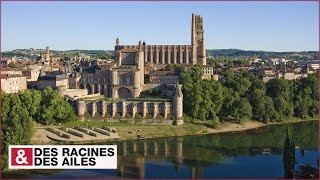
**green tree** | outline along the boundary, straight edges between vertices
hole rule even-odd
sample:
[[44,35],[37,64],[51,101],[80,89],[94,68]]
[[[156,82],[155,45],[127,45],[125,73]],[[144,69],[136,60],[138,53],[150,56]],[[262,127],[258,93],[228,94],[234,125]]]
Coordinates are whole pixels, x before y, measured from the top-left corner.
[[[260,121],[261,120],[264,122],[275,121],[279,121],[279,116],[276,110],[275,109],[273,102],[271,97],[265,96],[264,97],[264,107],[265,107],[264,111],[262,115],[262,117],[260,117]],[[254,105],[253,107],[255,107]]]
[[291,179],[294,177],[294,173],[295,155],[295,147],[294,143],[291,139],[289,130],[287,130],[287,136],[284,143],[283,160],[284,168],[285,172],[284,177],[286,179]]
[[75,115],[74,111],[69,103],[63,99],[64,98],[60,96],[57,91],[51,89],[51,87],[49,87],[42,91],[42,95],[41,106],[37,114],[37,116],[36,120],[39,122],[47,124],[57,123],[71,121],[77,120],[77,116]]
[[16,68],[18,67],[14,64],[16,63],[10,62],[8,65],[9,68]]
[[224,88],[223,93],[223,97],[222,107],[219,113],[219,115],[220,119],[225,118],[231,116],[234,109],[233,110],[235,102],[240,100],[240,96],[239,93],[230,88]]
[[274,105],[272,100],[273,99],[268,96],[266,96],[265,92],[261,89],[254,89],[253,92],[250,93],[249,100],[252,107],[252,116],[257,120],[263,122],[267,122],[275,120],[277,120],[276,110],[274,109]]
[[249,89],[251,85],[251,80],[250,82],[249,78],[245,77],[241,74],[238,74],[236,75],[232,73],[228,73],[226,77],[226,80],[224,85],[229,88],[231,88],[235,91],[239,93],[240,96],[244,96],[245,94]]
[[212,119],[215,119],[216,115],[217,116],[221,109],[223,104],[223,98],[224,100],[223,93],[224,89],[220,82],[218,81],[204,81],[208,83],[208,85],[207,87],[210,92],[210,97],[211,103],[212,101],[211,107],[209,111],[210,112],[210,116],[208,116]]
[[308,77],[297,80],[293,82],[293,91],[292,93],[294,106],[294,110],[295,116],[302,118],[306,118],[308,116],[315,117],[318,113],[318,94],[317,96],[318,90],[318,80],[315,73],[308,76]]
[[183,101],[184,103],[184,110],[186,114],[193,118],[197,118],[201,113],[199,112],[201,107],[200,108],[200,104],[203,100],[202,99],[202,84],[201,86],[202,80],[202,70],[201,66],[194,66],[189,69],[185,69],[181,74],[181,80],[183,84],[183,87],[184,99],[188,99],[188,101]]
[[245,120],[249,120],[251,118],[252,114],[252,108],[250,104],[247,99],[243,98],[240,99],[235,101],[232,107],[231,116],[235,118],[238,122],[241,122]]
[[[312,108],[313,104],[313,100],[311,98],[311,92],[310,88],[306,88],[296,94],[295,97],[295,114],[296,116],[304,119],[305,118],[309,115],[309,108],[310,109]],[[310,113],[310,114],[314,114],[312,113]]]
[[254,107],[252,111],[253,115],[254,118],[260,121],[264,121],[265,109],[265,95],[263,91],[264,90],[256,89],[250,94],[250,102],[253,107]]
[[7,159],[6,159],[8,152],[8,146],[11,144],[18,145],[22,145],[29,144],[33,133],[33,122],[30,116],[28,111],[22,104],[17,93],[11,94],[2,94],[2,157],[5,157],[2,162],[2,168],[7,167]]
[[274,107],[278,107],[276,109],[280,117],[280,120],[284,120],[285,117],[291,117],[293,114],[293,102],[292,91],[293,83],[290,83],[289,81],[282,78],[277,78],[272,80],[267,83],[267,95],[271,97],[272,98],[274,103]]
[[173,71],[174,69],[174,65],[172,64],[168,64],[165,68],[166,71]]
[[166,71],[175,71],[182,72],[185,68],[186,67],[176,64],[168,64],[165,68]]
[[24,106],[28,111],[31,117],[35,117],[34,116],[37,112],[39,110],[41,99],[42,98],[41,95],[40,91],[35,90],[31,90],[27,89],[22,93],[19,94],[21,102],[22,102],[22,106]]

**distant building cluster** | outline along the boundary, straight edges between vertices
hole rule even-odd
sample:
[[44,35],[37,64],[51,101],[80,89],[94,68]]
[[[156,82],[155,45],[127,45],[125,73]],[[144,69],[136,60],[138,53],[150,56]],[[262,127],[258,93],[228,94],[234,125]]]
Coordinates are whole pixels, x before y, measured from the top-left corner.
[[290,61],[284,58],[267,58],[262,60],[258,58],[251,61],[251,65],[248,69],[252,72],[254,73],[265,82],[267,82],[275,78],[279,78],[283,77],[284,79],[291,80],[298,79],[306,77],[310,74],[315,73],[318,69],[319,71],[319,62],[318,60],[306,61],[300,61],[299,63],[296,61]]

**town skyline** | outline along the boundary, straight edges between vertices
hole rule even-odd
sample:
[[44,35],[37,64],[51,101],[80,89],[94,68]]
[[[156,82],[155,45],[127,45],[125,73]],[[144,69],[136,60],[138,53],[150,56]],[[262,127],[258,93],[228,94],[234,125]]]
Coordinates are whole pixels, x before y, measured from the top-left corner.
[[[186,3],[174,2],[155,2],[123,3],[119,2],[87,3],[57,2],[43,3],[33,2],[24,3],[4,2],[2,8],[2,51],[8,51],[16,49],[42,49],[46,46],[56,50],[71,50],[75,49],[92,50],[113,50],[116,37],[120,38],[120,44],[138,44],[140,39],[148,44],[189,44],[191,31],[189,18],[193,12],[204,16],[204,35],[206,39],[206,49],[233,49],[281,52],[304,51],[318,51],[318,4],[311,2],[282,3],[278,2],[261,2],[257,3],[247,2],[238,3],[216,2],[199,3],[191,2]],[[166,8],[166,13],[161,12],[154,7]],[[182,7],[183,11],[175,12],[176,7]],[[115,13],[117,8],[123,9],[122,13]],[[84,7],[87,12],[83,14]],[[102,11],[108,7],[108,11]]]
[[[319,178],[318,122],[319,108],[319,40],[318,3],[310,2],[137,2],[2,2],[1,25],[1,86],[2,154],[1,169],[4,178],[132,178],[195,178]],[[112,167],[100,167],[102,152],[113,153]],[[113,144],[113,151],[87,147],[90,143],[95,146]],[[42,168],[59,170],[46,173],[39,172]],[[58,145],[79,145],[65,146],[62,150],[51,146]],[[50,145],[41,147],[31,145]],[[4,51],[11,48],[16,50]]]

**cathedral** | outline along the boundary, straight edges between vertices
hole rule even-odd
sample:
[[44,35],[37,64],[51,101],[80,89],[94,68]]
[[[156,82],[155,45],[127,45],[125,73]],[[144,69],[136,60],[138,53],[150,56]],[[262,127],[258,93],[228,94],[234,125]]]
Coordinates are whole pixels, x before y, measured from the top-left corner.
[[192,65],[199,64],[206,65],[206,52],[204,38],[203,21],[203,17],[199,15],[192,14],[191,39],[191,45],[148,45],[144,42],[139,41],[138,45],[121,45],[117,37],[116,42],[115,50],[116,52],[120,50],[126,49],[130,49],[130,48],[139,50],[143,51],[144,55],[144,62],[155,65],[181,64],[188,64]]
[[[188,66],[199,64],[206,66],[206,56],[203,25],[203,17],[198,15],[192,14],[191,45],[146,45],[146,43],[141,41],[136,45],[120,45],[118,37],[116,41],[114,62],[103,65],[93,64],[90,62],[88,66],[83,66],[79,67],[80,76],[72,75],[70,79],[74,79],[72,86],[76,89],[86,89],[90,97],[97,95],[102,95],[106,98],[95,100],[90,100],[78,99],[76,105],[78,115],[83,118],[87,111],[92,117],[96,117],[96,114],[100,114],[101,118],[126,119],[130,121],[139,122],[174,124],[179,125],[183,124],[183,100],[182,85],[178,83],[179,75],[170,71],[158,71],[169,64],[178,64]],[[139,116],[144,120],[136,120]],[[149,76],[148,80],[144,79]]]

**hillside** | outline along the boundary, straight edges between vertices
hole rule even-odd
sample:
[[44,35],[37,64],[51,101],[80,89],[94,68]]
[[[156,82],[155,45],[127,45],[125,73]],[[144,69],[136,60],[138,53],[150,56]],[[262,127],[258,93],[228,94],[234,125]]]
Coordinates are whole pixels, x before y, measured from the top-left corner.
[[[275,57],[282,58],[287,58],[296,60],[303,59],[318,59],[318,51],[314,51],[292,52],[283,52],[261,51],[246,50],[234,49],[207,49],[207,57],[216,57],[235,58],[264,57],[277,58]],[[114,50],[68,50],[62,51],[52,50],[50,51],[54,54],[77,55],[82,54],[80,55],[89,56],[93,59],[99,58],[104,59],[109,59],[114,57]],[[3,56],[4,58],[16,56],[16,57],[25,58],[36,59],[44,49],[35,49],[32,48],[28,49],[18,49],[10,51],[3,52]]]

